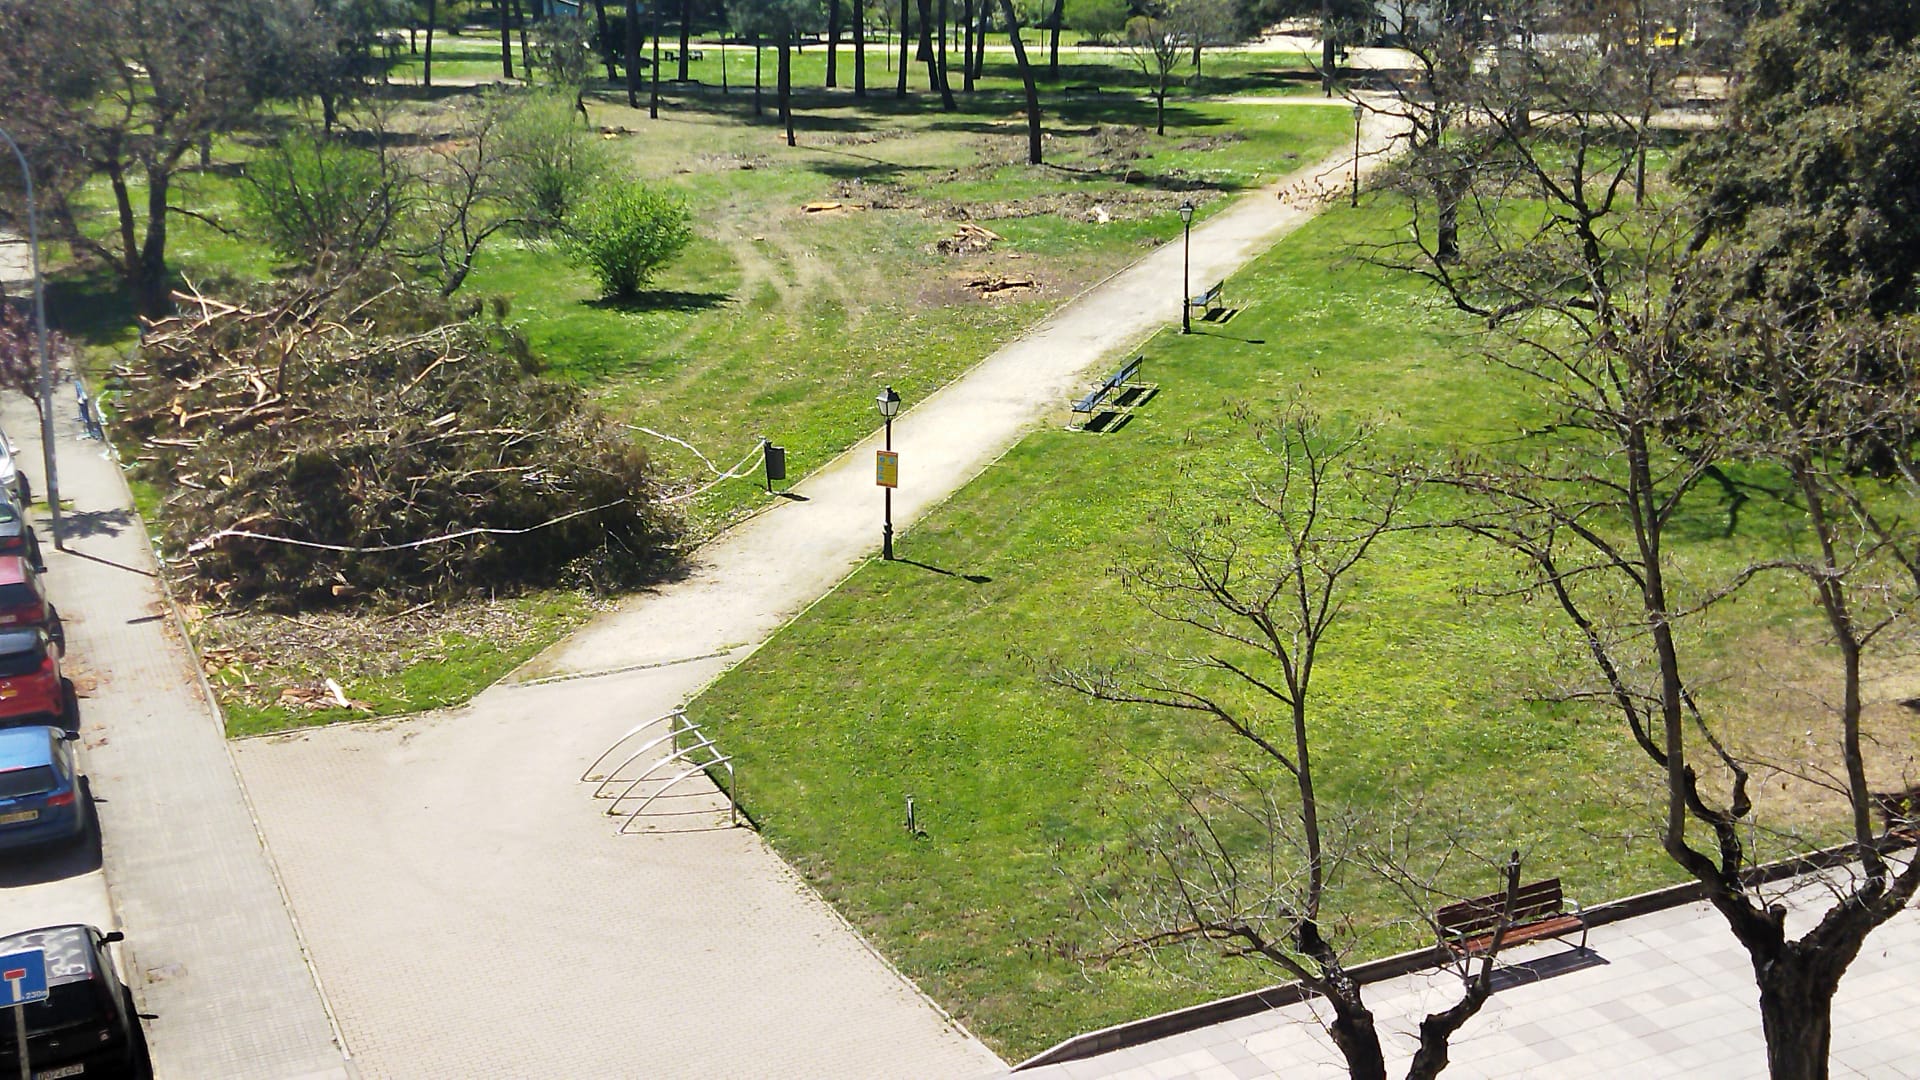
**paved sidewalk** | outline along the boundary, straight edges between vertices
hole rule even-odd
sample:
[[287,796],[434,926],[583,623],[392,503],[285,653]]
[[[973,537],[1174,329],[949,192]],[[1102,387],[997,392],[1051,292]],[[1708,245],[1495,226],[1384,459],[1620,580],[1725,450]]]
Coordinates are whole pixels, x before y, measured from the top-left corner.
[[[1506,1079],[1762,1080],[1768,1073],[1751,963],[1717,911],[1699,901],[1593,929],[1586,959],[1558,941],[1533,942],[1501,954],[1509,969],[1534,970],[1548,977],[1499,989],[1453,1039],[1447,1076]],[[1322,1003],[1309,1001],[1096,1056],[1012,1073],[1018,1080],[1139,1080],[1175,1076],[1206,1080],[1337,1080],[1349,1074],[1314,1012],[1332,1016]],[[1911,1020],[1920,1010],[1920,982],[1912,974],[1920,955],[1920,913],[1910,909],[1875,931],[1844,977],[1835,998],[1831,1074],[1835,1079],[1908,1080],[1920,1069],[1920,1031]],[[1419,1019],[1458,1000],[1458,980],[1423,972],[1373,984],[1365,993],[1380,1030],[1390,1075],[1401,1075],[1413,1053]],[[1810,887],[1788,899],[1796,904],[1788,931],[1798,937],[1812,921],[1801,901],[1822,912],[1834,902],[1824,888]]]
[[[398,722],[345,726],[240,742],[234,749],[355,1063],[365,1076],[410,1078],[496,1076],[970,1077],[1005,1067],[884,963],[749,830],[620,836],[576,776],[624,730],[679,706],[868,557],[878,542],[868,441],[796,486],[810,501],[782,504],[707,547],[691,578],[638,599],[541,658],[529,671],[596,676],[492,688],[464,709]],[[1092,368],[1179,316],[1181,249],[1174,243],[1113,278],[895,421],[904,461],[894,520],[905,526],[971,479],[1028,430],[1064,408]],[[1312,212],[1274,189],[1257,192],[1193,230],[1194,280],[1201,287],[1239,267]],[[1344,178],[1345,157],[1304,171],[1308,185],[1322,172]]]
[[[101,826],[107,884],[126,935],[124,971],[151,1020],[146,1025],[159,1080],[205,1080],[251,1077],[278,1080],[349,1075],[239,783],[221,731],[154,577],[153,557],[123,480],[98,443],[81,440],[71,389],[63,383],[56,397],[60,490],[65,505],[66,551],[54,550],[43,516],[40,526],[50,591],[66,620],[71,674],[80,689],[88,772]],[[38,421],[30,402],[9,398],[0,415],[40,496],[45,492]],[[90,898],[51,919],[52,909],[37,904],[28,922],[88,920],[111,927],[111,913]],[[0,918],[11,924],[29,912],[0,893]]]

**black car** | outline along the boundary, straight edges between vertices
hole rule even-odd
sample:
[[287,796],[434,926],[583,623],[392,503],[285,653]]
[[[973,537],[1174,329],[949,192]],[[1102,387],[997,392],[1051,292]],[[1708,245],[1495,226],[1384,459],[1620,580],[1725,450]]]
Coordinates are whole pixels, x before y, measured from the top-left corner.
[[[0,955],[35,949],[45,951],[50,997],[25,1007],[29,1067],[33,1077],[104,1077],[151,1080],[152,1072],[145,1039],[130,991],[117,973],[107,946],[123,938],[119,932],[105,933],[86,925],[64,925],[0,937]],[[21,1070],[14,1022],[0,1023],[0,1076],[18,1076]]]

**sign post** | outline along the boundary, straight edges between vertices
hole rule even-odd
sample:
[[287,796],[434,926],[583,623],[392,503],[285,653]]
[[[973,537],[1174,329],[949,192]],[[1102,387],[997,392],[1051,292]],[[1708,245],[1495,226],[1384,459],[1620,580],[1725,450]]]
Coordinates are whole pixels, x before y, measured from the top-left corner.
[[31,1080],[25,1013],[26,1004],[48,999],[49,995],[45,954],[43,950],[35,949],[0,956],[0,1007],[11,1007],[18,1056],[20,1080]]

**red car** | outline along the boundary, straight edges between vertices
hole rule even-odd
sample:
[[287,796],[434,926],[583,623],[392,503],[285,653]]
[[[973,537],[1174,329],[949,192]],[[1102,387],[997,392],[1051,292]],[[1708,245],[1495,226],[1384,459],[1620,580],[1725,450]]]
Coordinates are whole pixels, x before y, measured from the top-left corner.
[[74,718],[71,698],[61,672],[59,654],[44,629],[30,628],[0,630],[0,726],[10,726],[22,720],[40,720],[49,716],[66,724]]
[[46,631],[53,644],[64,654],[65,643],[63,625],[57,610],[48,598],[44,584],[25,558],[15,555],[0,555],[0,630],[20,628],[38,628]]

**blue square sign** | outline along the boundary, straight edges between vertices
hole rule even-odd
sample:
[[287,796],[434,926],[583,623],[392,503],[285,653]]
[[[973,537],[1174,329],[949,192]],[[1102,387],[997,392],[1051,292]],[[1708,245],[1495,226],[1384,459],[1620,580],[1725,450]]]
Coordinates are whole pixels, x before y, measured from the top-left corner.
[[45,951],[36,949],[0,956],[0,1009],[48,999],[49,995]]

